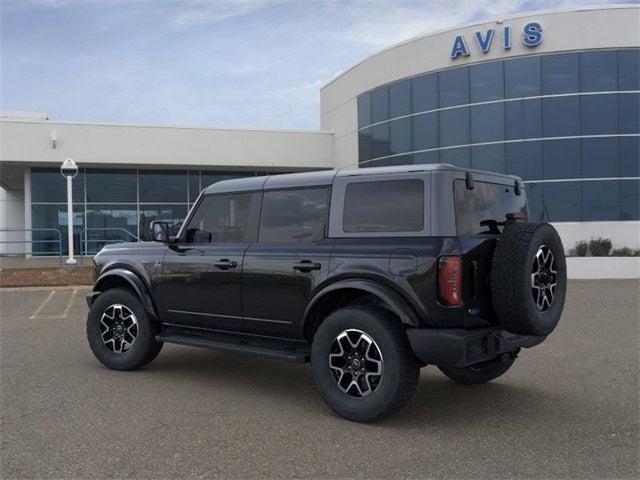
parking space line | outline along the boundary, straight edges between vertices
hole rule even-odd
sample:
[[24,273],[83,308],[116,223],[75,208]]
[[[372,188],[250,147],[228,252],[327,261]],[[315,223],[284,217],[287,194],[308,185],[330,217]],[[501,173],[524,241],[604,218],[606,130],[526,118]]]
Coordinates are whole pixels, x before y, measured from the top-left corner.
[[56,292],[56,290],[51,290],[51,292],[33,314],[28,318],[31,320],[35,319],[38,315],[44,308],[54,295]]
[[78,291],[77,289],[74,289],[69,299],[65,308],[65,309],[60,317],[55,317],[58,318],[66,318],[72,306]]

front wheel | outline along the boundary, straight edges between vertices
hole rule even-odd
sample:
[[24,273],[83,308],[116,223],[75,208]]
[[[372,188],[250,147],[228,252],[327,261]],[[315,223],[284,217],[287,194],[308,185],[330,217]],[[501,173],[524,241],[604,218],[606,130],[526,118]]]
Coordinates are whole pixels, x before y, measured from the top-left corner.
[[98,296],[91,306],[87,320],[87,339],[92,351],[98,360],[109,368],[116,370],[131,370],[144,366],[154,359],[159,353],[163,344],[155,340],[155,336],[158,331],[158,326],[150,320],[147,313],[138,298],[128,290],[118,288],[108,290]]
[[349,420],[361,422],[372,422],[387,416],[403,407],[409,400],[418,382],[420,368],[412,353],[402,325],[385,310],[372,307],[348,307],[332,312],[320,326],[313,339],[311,357],[314,378],[322,397],[332,410]]
[[466,367],[459,368],[457,367],[448,367],[440,366],[438,367],[442,373],[455,382],[466,385],[473,385],[485,383],[497,378],[507,372],[513,364],[515,360],[515,354],[504,354],[494,359],[486,362]]

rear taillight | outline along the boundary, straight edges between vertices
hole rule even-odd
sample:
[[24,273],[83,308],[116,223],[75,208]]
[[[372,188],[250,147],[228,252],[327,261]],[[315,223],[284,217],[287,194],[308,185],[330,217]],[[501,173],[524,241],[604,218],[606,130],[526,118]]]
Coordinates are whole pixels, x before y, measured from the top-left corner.
[[462,280],[462,262],[460,257],[456,256],[444,256],[439,259],[439,298],[442,303],[449,306],[462,305],[462,294],[461,290]]

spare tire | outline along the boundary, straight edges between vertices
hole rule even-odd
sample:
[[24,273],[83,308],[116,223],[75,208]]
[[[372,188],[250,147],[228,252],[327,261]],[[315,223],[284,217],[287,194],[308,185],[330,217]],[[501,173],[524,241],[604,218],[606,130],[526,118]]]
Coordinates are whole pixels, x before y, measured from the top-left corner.
[[491,289],[493,306],[499,322],[508,331],[519,334],[542,336],[550,334],[558,324],[565,302],[567,278],[564,249],[560,238],[554,227],[547,223],[532,223],[524,221],[508,222],[498,240],[494,253],[491,270]]

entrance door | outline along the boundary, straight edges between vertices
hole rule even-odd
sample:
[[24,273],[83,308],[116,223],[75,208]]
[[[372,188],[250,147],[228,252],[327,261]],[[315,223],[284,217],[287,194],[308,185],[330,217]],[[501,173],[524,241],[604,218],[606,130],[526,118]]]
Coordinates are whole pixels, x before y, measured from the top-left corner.
[[203,198],[198,205],[180,239],[168,249],[163,262],[162,290],[164,301],[164,319],[176,324],[204,328],[237,330],[242,328],[242,303],[241,296],[243,261],[245,252],[256,236],[259,211],[260,194],[244,193],[211,195]]

